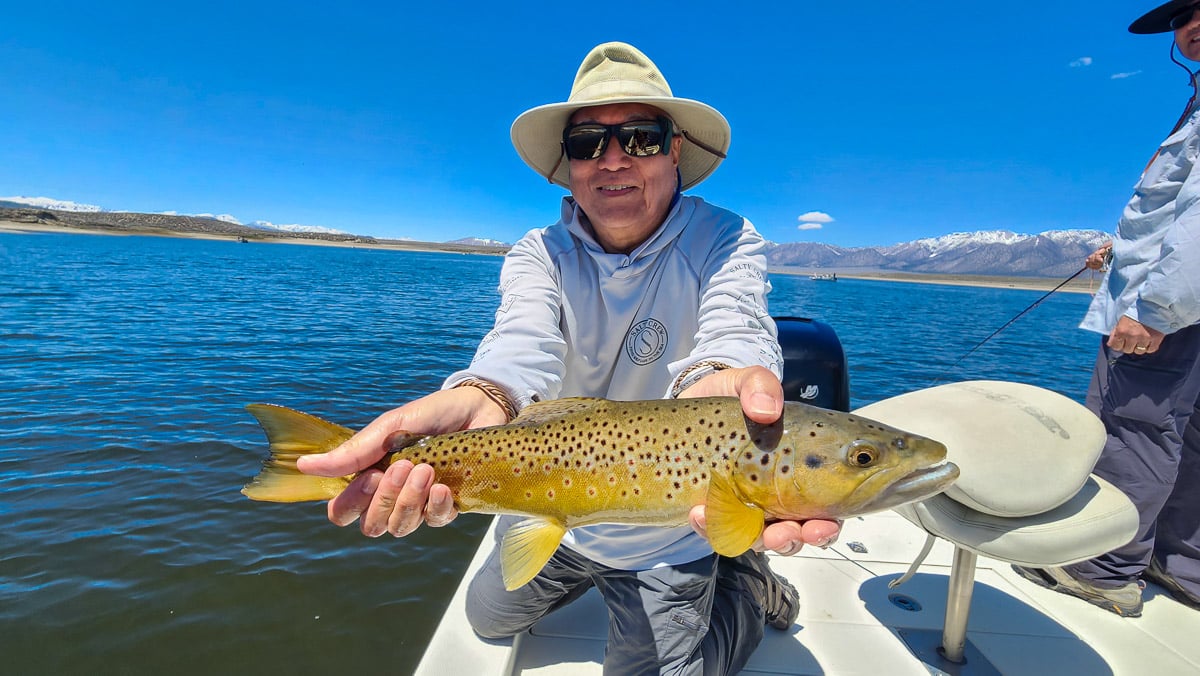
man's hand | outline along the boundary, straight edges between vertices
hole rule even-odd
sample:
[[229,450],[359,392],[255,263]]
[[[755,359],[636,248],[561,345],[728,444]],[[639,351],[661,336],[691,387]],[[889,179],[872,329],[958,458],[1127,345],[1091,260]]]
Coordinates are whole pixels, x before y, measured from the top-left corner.
[[[781,384],[778,378],[763,366],[718,370],[680,393],[680,398],[715,396],[735,396],[740,398],[744,414],[753,421],[764,424],[774,423],[782,415],[784,398]],[[786,556],[794,555],[806,544],[825,547],[835,542],[840,532],[841,523],[829,520],[809,520],[804,522],[780,521],[767,524],[753,548],[760,550],[767,549]],[[697,506],[690,511],[689,520],[694,530],[707,538],[704,506]]]
[[361,472],[340,495],[329,502],[327,508],[329,520],[339,526],[348,525],[361,518],[360,528],[364,535],[375,538],[386,532],[402,537],[416,530],[423,522],[434,527],[446,525],[458,515],[448,486],[436,483],[433,468],[427,464],[415,465],[405,460],[394,463],[384,471],[370,468],[392,451],[390,437],[398,431],[421,434],[439,434],[504,423],[508,417],[500,407],[476,387],[461,387],[437,392],[382,414],[353,437],[328,453],[302,457],[297,460],[297,469],[307,474],[334,477]]
[[1158,350],[1164,338],[1164,334],[1156,329],[1146,326],[1127,316],[1122,316],[1111,333],[1107,342],[1108,347],[1120,352],[1137,355],[1152,354]]

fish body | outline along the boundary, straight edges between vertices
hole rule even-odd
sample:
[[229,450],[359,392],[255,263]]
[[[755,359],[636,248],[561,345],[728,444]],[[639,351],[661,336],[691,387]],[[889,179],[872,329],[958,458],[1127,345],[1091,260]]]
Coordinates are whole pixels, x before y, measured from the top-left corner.
[[[568,528],[602,523],[672,526],[686,524],[691,507],[705,503],[708,536],[715,552],[736,557],[752,545],[768,519],[838,519],[884,509],[939,493],[959,475],[956,466],[945,462],[946,449],[941,443],[854,415],[788,401],[778,422],[766,426],[746,419],[736,397],[621,402],[587,398],[571,398],[531,404],[510,424],[430,436],[399,432],[391,436],[392,451],[380,465],[403,459],[433,466],[437,481],[449,486],[459,511],[523,515],[530,517],[508,531],[500,545],[506,584],[512,590],[530,580],[551,556]],[[261,473],[242,490],[251,499],[284,502],[331,499],[347,486],[352,476],[331,479],[301,475],[294,467],[298,455],[330,451],[354,434],[352,430],[283,407],[257,404],[248,407],[265,429],[273,452]]]

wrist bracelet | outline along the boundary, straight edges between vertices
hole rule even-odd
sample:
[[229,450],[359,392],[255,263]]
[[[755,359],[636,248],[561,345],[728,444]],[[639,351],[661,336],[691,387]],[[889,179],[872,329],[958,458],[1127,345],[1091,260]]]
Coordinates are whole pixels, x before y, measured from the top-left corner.
[[732,368],[729,364],[713,360],[706,360],[695,363],[680,373],[676,380],[676,384],[671,388],[671,398],[678,398],[683,391],[700,380],[715,372]]
[[491,401],[499,406],[506,416],[506,422],[510,422],[517,417],[516,407],[507,393],[499,386],[483,379],[469,378],[457,384],[455,388],[467,386],[480,390]]

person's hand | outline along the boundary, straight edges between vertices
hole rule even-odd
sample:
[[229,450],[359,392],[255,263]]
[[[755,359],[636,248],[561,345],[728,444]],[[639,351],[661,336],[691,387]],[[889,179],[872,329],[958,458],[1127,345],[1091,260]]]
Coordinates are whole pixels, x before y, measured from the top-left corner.
[[1095,270],[1100,270],[1104,268],[1111,250],[1112,244],[1110,242],[1103,245],[1090,254],[1085,260],[1085,264],[1088,269]]
[[1163,333],[1150,327],[1146,326],[1127,316],[1122,316],[1109,336],[1107,343],[1108,347],[1120,352],[1137,355],[1152,354],[1158,350],[1164,337]]
[[328,520],[339,526],[348,525],[361,518],[360,528],[364,535],[376,537],[388,532],[397,537],[408,535],[424,523],[436,527],[446,525],[458,516],[450,489],[446,485],[435,483],[434,469],[426,464],[415,465],[407,460],[396,461],[384,471],[371,468],[391,451],[390,436],[399,430],[420,434],[438,434],[504,423],[507,417],[504,411],[476,387],[460,387],[434,393],[381,415],[343,444],[327,453],[300,457],[296,467],[306,474],[334,477],[361,472],[342,493],[327,504]]
[[[680,394],[680,398],[715,396],[735,396],[739,398],[745,415],[753,421],[764,424],[774,423],[782,415],[784,396],[781,383],[773,373],[760,365],[746,368],[727,369],[715,372],[695,383]],[[806,544],[825,548],[835,542],[840,532],[841,524],[836,521],[815,519],[802,522],[792,521],[769,522],[753,546],[757,550],[771,550],[786,556],[794,555]],[[689,515],[689,522],[697,533],[706,537],[706,519],[704,505],[693,507]]]

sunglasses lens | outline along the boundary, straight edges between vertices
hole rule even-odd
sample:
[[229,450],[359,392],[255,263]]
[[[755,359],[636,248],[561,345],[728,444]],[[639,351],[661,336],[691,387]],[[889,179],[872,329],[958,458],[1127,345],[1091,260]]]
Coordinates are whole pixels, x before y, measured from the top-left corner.
[[607,146],[608,136],[608,128],[598,125],[580,125],[569,129],[564,139],[565,148],[569,158],[579,160],[588,160],[597,158],[603,153]]
[[634,122],[623,125],[617,130],[617,136],[625,153],[632,156],[642,157],[655,155],[662,151],[663,131],[659,123],[646,121],[644,122]]
[[662,122],[646,120],[629,122],[619,125],[583,124],[568,128],[565,132],[563,141],[568,157],[577,160],[589,160],[598,158],[606,151],[610,137],[614,134],[622,150],[628,155],[638,157],[652,156],[662,152],[666,133]]

